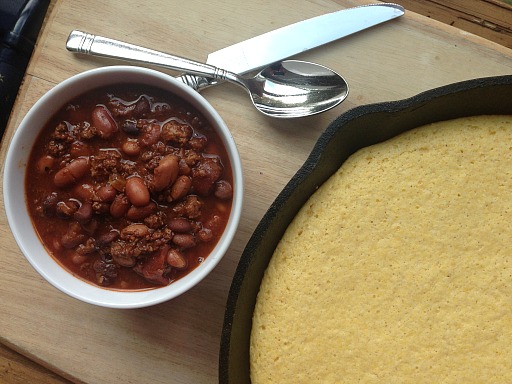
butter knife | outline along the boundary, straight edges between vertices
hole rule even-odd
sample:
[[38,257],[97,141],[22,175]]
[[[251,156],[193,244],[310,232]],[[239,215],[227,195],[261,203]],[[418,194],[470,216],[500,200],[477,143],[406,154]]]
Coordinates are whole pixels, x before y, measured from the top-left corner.
[[[264,66],[336,40],[398,17],[404,15],[404,8],[400,5],[389,3],[378,3],[349,8],[304,20],[260,35],[209,54],[205,63],[240,74],[246,73]],[[108,38],[74,30],[69,35],[66,46],[69,51],[98,56],[122,59],[150,65],[156,65],[165,66],[166,54],[146,48]],[[177,78],[197,91],[215,84],[219,81],[193,75],[181,75]]]

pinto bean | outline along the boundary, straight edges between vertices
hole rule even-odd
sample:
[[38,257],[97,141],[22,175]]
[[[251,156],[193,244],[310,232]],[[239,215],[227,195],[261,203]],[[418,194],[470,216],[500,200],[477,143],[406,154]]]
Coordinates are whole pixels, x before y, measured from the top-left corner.
[[154,173],[153,184],[155,191],[161,191],[170,185],[175,181],[178,176],[179,168],[179,164],[177,156],[169,155],[162,158],[159,162],[158,166],[154,169]]
[[179,233],[175,235],[174,235],[172,239],[172,242],[179,247],[184,248],[190,248],[195,246],[196,242],[194,236],[191,234],[183,234]]
[[174,232],[179,233],[186,233],[191,231],[193,226],[191,222],[187,219],[182,217],[175,217],[177,218],[172,218],[168,223],[169,228]]
[[117,192],[115,188],[109,184],[100,187],[96,192],[96,196],[99,200],[100,202],[109,203],[113,202],[117,194]]
[[222,227],[222,220],[220,216],[218,215],[213,215],[212,217],[207,220],[204,224],[204,227],[207,228],[213,232],[211,233],[218,233],[221,231]]
[[215,183],[215,186],[214,195],[218,198],[222,200],[227,200],[232,198],[233,194],[233,189],[230,183],[225,180],[219,180],[219,181]]
[[153,123],[149,123],[151,124],[146,125],[140,138],[140,143],[144,146],[150,146],[158,142],[160,138],[161,132],[161,128],[159,124]]
[[84,176],[89,171],[90,167],[89,162],[87,158],[79,158],[74,160],[61,169],[55,174],[54,179],[54,184],[58,187],[64,187],[72,184],[76,182]]
[[56,210],[56,215],[61,218],[67,219],[72,217],[78,210],[80,206],[80,204],[75,200],[69,200],[65,201],[62,201],[57,203]]
[[81,254],[74,252],[71,258],[72,262],[76,265],[80,265],[87,261],[89,259],[88,255]]
[[91,116],[91,123],[96,129],[98,133],[101,138],[110,138],[118,129],[117,125],[115,121],[106,107],[101,105],[99,105],[93,109]]
[[47,155],[42,157],[37,161],[36,168],[39,173],[47,173],[51,170],[54,165],[55,161],[54,157],[50,156],[51,155]]
[[197,236],[200,241],[205,242],[211,241],[213,237],[213,233],[212,232],[209,228],[203,228],[198,231]]
[[190,167],[185,160],[181,159],[179,162],[179,174],[184,175],[190,175],[191,173],[191,169]]
[[53,217],[56,213],[56,209],[58,201],[58,195],[54,192],[45,197],[41,204],[42,212],[46,217]]
[[109,208],[110,210],[110,214],[115,218],[119,218],[124,217],[127,213],[130,207],[130,203],[127,198],[125,194],[117,194]]
[[105,233],[101,235],[97,238],[97,243],[99,246],[103,246],[109,244],[118,239],[120,235],[119,231],[115,230],[111,230],[111,231]]
[[93,269],[96,274],[97,282],[99,285],[106,286],[110,285],[116,278],[118,274],[118,268],[115,264],[107,262],[103,260],[96,260],[93,265]]
[[148,217],[152,214],[156,212],[157,208],[156,204],[154,202],[150,202],[148,205],[141,207],[133,206],[129,207],[128,212],[127,210],[126,216],[129,220],[133,221],[137,221],[142,220]]
[[142,178],[136,176],[130,178],[126,181],[125,192],[130,202],[131,203],[136,206],[143,206],[147,205],[150,201],[150,193]]
[[172,267],[179,270],[182,270],[186,268],[188,264],[186,259],[182,253],[178,250],[173,248],[170,248],[167,252],[166,259],[167,263]]
[[192,177],[194,190],[198,195],[206,196],[210,194],[214,187],[214,183],[220,178],[222,171],[222,166],[220,162],[217,158],[212,158],[208,157],[201,160],[192,170]]
[[149,235],[149,229],[146,225],[138,223],[139,224],[132,224],[128,226],[121,229],[120,236],[123,239],[141,238],[146,236]]
[[78,209],[74,214],[73,217],[76,220],[80,223],[85,223],[91,220],[93,213],[92,204],[89,202],[84,202]]
[[156,284],[163,285],[169,284],[169,278],[165,275],[166,269],[166,262],[167,250],[165,246],[161,251],[156,252],[151,255],[144,260],[143,263],[137,265],[134,269],[138,271],[144,278]]
[[79,224],[75,222],[71,222],[67,230],[64,234],[61,239],[61,245],[66,248],[70,249],[75,247],[84,241],[86,237],[81,228]]
[[91,235],[95,234],[94,233],[97,229],[99,224],[98,221],[93,218],[92,219],[84,223],[80,223],[81,226],[84,231]]
[[122,123],[121,128],[124,132],[128,134],[135,135],[139,133],[139,129],[137,125],[137,120],[135,119],[127,119]]
[[123,267],[127,267],[128,268],[133,267],[136,263],[137,259],[133,255],[115,254],[117,255],[113,255],[113,260],[118,264]]
[[173,200],[177,200],[182,198],[186,196],[189,192],[191,188],[192,184],[192,181],[190,177],[182,175],[178,177],[172,186],[170,195]]
[[92,154],[89,146],[83,142],[79,141],[75,141],[71,146],[70,151],[70,155],[75,158],[81,157],[84,156],[89,156]]
[[140,154],[141,150],[140,146],[137,140],[129,139],[123,143],[121,148],[124,153],[129,156],[136,156]]
[[143,117],[148,113],[150,112],[151,108],[150,104],[148,100],[145,96],[141,96],[137,102],[136,103],[133,111],[133,115],[138,118],[142,118]]
[[94,190],[92,185],[88,184],[79,184],[74,187],[73,192],[73,193],[79,200],[84,201],[91,201],[94,195]]

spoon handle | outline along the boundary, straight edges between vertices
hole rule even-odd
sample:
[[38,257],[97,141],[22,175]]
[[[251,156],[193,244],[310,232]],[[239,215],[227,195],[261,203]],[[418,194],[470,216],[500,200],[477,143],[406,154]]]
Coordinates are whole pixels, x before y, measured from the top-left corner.
[[[143,47],[120,41],[75,30],[70,33],[65,47],[70,51],[95,56],[120,59],[152,65],[155,65],[174,70],[183,71],[195,75],[199,75],[222,80],[230,80],[230,73],[224,70],[204,63],[198,62],[178,56],[168,54]],[[180,80],[196,89],[202,88],[212,83],[205,79],[208,84],[203,84],[204,80],[200,83],[195,76],[184,76]]]

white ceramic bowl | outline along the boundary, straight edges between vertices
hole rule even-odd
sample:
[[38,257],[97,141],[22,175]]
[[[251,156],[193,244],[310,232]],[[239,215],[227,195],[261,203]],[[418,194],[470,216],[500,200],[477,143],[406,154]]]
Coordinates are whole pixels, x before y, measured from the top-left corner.
[[[227,250],[236,232],[242,210],[243,184],[241,161],[234,140],[223,120],[210,104],[197,92],[170,76],[157,71],[139,67],[127,66],[112,66],[90,70],[74,76],[57,85],[36,102],[19,125],[9,146],[5,164],[3,185],[5,210],[11,230],[21,250],[29,262],[47,281],[66,294],[88,303],[111,308],[133,308],[149,306],[169,300],[185,292],[201,281],[219,262]],[[234,193],[231,214],[223,235],[210,255],[195,269],[180,279],[167,286],[143,291],[119,291],[97,287],[74,276],[58,264],[47,252],[35,231],[28,213],[25,198],[19,198],[25,195],[25,171],[31,149],[38,134],[50,117],[55,113],[68,101],[96,87],[120,83],[140,83],[165,89],[187,101],[204,115],[217,130],[227,150],[233,171]]]

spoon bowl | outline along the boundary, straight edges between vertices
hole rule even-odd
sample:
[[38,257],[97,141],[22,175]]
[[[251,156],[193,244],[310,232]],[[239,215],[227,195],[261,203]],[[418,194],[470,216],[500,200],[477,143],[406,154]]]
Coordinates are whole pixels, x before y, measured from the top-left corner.
[[302,61],[290,60],[276,63],[266,68],[256,75],[249,83],[250,94],[254,104],[262,113],[274,117],[283,117],[287,118],[313,115],[323,112],[340,104],[348,95],[348,84],[340,75],[326,67],[316,64]]
[[342,102],[348,96],[348,84],[339,74],[324,66],[308,62],[292,60],[277,62],[266,68],[253,77],[244,77],[217,67],[123,42],[78,31],[72,31],[65,46],[69,51],[98,56],[121,59],[155,65],[196,75],[232,82],[246,89],[250,95],[254,105],[258,110],[268,116],[280,118],[292,118],[309,116],[329,110]]

